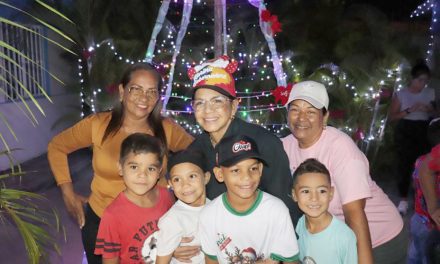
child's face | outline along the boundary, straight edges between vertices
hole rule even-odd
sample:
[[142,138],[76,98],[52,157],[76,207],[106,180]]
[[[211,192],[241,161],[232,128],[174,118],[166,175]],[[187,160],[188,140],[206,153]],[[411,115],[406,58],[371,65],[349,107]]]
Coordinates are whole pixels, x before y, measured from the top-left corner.
[[204,173],[200,167],[192,163],[187,162],[178,164],[172,167],[169,173],[170,175],[170,179],[168,182],[172,187],[177,198],[187,204],[196,207],[201,206],[205,204],[206,197],[205,186],[211,177],[209,172]]
[[229,200],[231,204],[235,201],[243,202],[247,200],[253,202],[256,197],[256,189],[258,188],[262,174],[263,165],[259,160],[255,159],[245,159],[230,167],[214,167],[214,173],[216,177],[219,182],[224,182],[227,188],[227,193]]
[[119,162],[119,173],[123,178],[124,182],[126,186],[126,194],[133,198],[139,198],[145,196],[148,192],[154,188],[159,178],[161,169],[161,165],[158,159],[157,154],[149,153],[140,153],[136,154],[131,151],[126,157],[122,165]]
[[298,203],[299,208],[309,217],[318,218],[325,215],[327,212],[330,202],[333,197],[333,188],[327,178],[327,176],[321,173],[304,173],[304,174],[297,176],[296,183],[292,190],[292,194],[294,201]]

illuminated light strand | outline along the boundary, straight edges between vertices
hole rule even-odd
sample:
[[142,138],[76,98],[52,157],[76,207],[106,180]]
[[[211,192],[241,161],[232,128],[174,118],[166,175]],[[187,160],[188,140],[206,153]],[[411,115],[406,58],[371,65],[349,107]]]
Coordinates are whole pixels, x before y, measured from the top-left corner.
[[434,29],[438,30],[437,27],[438,17],[437,12],[439,7],[440,8],[438,0],[427,0],[422,4],[420,5],[411,13],[410,18],[418,17],[430,11],[431,11],[432,14],[431,19],[431,23],[429,28],[430,32],[428,47],[426,52],[426,56],[425,60],[429,63],[430,63],[433,56],[435,46],[434,35],[433,33]]
[[[255,109],[251,109],[239,110],[246,106],[239,106],[237,112],[243,113],[269,111],[274,111],[280,109],[287,109],[283,106],[273,105],[274,106],[265,105],[267,106],[262,106],[262,108]],[[177,113],[192,114],[193,112],[189,106],[188,105],[187,110],[174,110],[168,109],[167,108],[166,113]],[[257,106],[252,106],[255,107],[259,107]]]

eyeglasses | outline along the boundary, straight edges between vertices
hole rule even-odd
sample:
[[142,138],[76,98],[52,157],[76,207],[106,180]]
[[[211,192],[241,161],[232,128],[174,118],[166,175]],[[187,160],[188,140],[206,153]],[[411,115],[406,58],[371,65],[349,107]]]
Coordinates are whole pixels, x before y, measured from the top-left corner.
[[134,86],[128,88],[129,94],[135,97],[139,97],[143,95],[145,95],[149,98],[157,98],[159,93],[157,89],[150,89],[144,90],[140,87]]
[[201,111],[204,109],[208,101],[208,105],[213,109],[216,110],[224,107],[226,103],[226,102],[230,101],[230,99],[224,96],[218,96],[211,98],[209,101],[201,99],[193,100],[192,103],[192,107],[194,111]]

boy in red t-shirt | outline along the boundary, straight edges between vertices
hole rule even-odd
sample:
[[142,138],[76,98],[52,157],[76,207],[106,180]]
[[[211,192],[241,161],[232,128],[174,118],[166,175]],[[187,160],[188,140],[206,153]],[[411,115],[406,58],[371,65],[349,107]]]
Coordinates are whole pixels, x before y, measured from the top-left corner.
[[173,205],[173,199],[166,189],[156,185],[159,179],[164,153],[164,149],[159,140],[151,135],[136,133],[129,136],[122,142],[119,165],[119,173],[123,178],[126,187],[105,210],[102,216],[96,241],[95,254],[102,255],[103,264],[118,263],[154,263],[156,256],[156,242],[155,233],[158,229],[157,225],[159,218]]

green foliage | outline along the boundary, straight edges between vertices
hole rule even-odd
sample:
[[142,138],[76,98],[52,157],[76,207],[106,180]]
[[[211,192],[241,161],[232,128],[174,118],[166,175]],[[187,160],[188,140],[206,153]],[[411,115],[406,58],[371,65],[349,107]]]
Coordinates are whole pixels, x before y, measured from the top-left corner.
[[[0,157],[8,159],[10,165],[8,170],[0,174],[0,223],[3,225],[12,225],[16,227],[22,238],[25,246],[29,262],[35,264],[43,262],[48,263],[48,250],[52,249],[59,253],[59,248],[54,237],[61,229],[57,212],[50,208],[42,208],[42,204],[47,203],[47,199],[41,195],[16,189],[7,188],[5,180],[14,177],[20,177],[26,174],[22,169],[21,165],[14,160],[12,152],[18,149],[11,149],[3,134],[0,133],[0,137],[2,148],[0,151]],[[0,80],[5,81],[7,85],[17,90],[18,101],[7,94],[6,87],[0,87],[0,94],[5,95],[30,122],[34,125],[39,124],[32,107],[36,108],[41,114],[45,115],[44,110],[29,90],[27,84],[22,83],[17,76],[7,70],[4,66],[0,66],[5,71],[11,76],[13,82],[19,85],[17,86],[11,85],[11,80],[7,80],[4,76],[0,76]],[[14,42],[8,42],[0,41],[0,56],[3,60],[7,60],[22,70],[24,68],[16,62],[14,58],[19,57],[24,59],[29,63],[35,65],[47,72],[47,70],[38,62],[33,60],[20,50],[14,47]],[[28,16],[39,24],[51,30],[67,41],[74,43],[72,39],[52,25],[32,14],[0,0],[0,6],[12,9],[24,16]],[[44,38],[50,43],[71,54],[76,54],[75,52],[55,40],[41,35],[35,31],[22,24],[2,17],[0,21],[6,24],[26,31]],[[7,117],[0,112],[0,123],[6,126],[8,131],[17,142],[18,140],[17,136]],[[67,22],[72,23],[69,19],[51,7],[40,1],[36,0],[37,4]],[[52,102],[45,90],[33,77],[31,72],[26,71],[26,73],[48,101]],[[48,72],[51,77],[63,85],[63,82],[54,75]],[[26,97],[20,94],[19,89],[25,92]],[[3,52],[7,50],[10,52]]]
[[[428,41],[428,25],[422,25],[416,21],[401,22],[389,21],[386,15],[372,5],[364,4],[351,4],[352,1],[321,1],[289,1],[284,5],[268,5],[270,9],[279,16],[283,26],[283,31],[277,38],[281,50],[289,49],[293,51],[292,63],[301,67],[301,79],[312,79],[324,83],[328,89],[330,100],[330,113],[343,115],[338,118],[330,118],[330,124],[343,130],[353,137],[360,147],[367,155],[374,170],[378,168],[393,167],[392,127],[387,124],[387,115],[392,93],[400,85],[405,88],[406,73],[411,63],[418,58],[423,58]],[[362,133],[366,136],[363,140],[359,138]],[[397,67],[401,69],[401,73],[396,72]],[[374,93],[376,98],[371,98]]]
[[[44,196],[29,192],[13,189],[3,188],[0,188],[0,220],[2,224],[12,223],[16,226],[22,237],[25,244],[26,251],[28,255],[29,263],[33,263],[48,262],[47,248],[51,248],[60,254],[60,250],[54,237],[54,232],[59,232],[61,229],[57,212],[53,210],[46,211],[41,208],[41,201],[48,202]],[[39,200],[39,204],[34,203]]]

